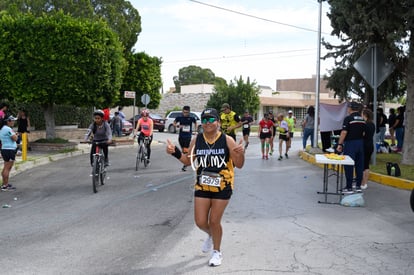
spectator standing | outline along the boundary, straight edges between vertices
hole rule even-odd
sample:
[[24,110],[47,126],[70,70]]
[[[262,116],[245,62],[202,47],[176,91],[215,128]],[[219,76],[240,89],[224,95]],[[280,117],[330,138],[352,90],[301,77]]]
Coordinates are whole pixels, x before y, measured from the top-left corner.
[[[17,130],[18,134],[18,137],[17,144],[20,144],[22,140],[22,134],[26,132],[27,142],[28,145],[28,136],[29,130],[27,130],[31,127],[30,124],[30,119],[26,110],[22,110],[18,112],[17,120],[18,126]],[[31,150],[31,148],[32,147],[28,146],[28,149]]]
[[310,137],[311,141],[311,147],[314,147],[314,124],[315,114],[315,110],[313,106],[309,106],[307,112],[307,113],[302,123],[303,131],[303,149],[306,150],[307,139]]
[[273,122],[269,120],[269,114],[265,114],[263,118],[259,123],[258,135],[260,139],[261,145],[262,160],[263,159],[268,159],[268,156],[270,148],[270,140],[273,135],[273,128],[274,124]]
[[277,117],[278,125],[277,129],[279,132],[279,156],[278,160],[282,160],[283,158],[283,142],[287,143],[286,144],[285,158],[288,159],[288,151],[289,149],[288,142],[290,138],[288,122],[284,119],[284,115],[280,112]]
[[342,128],[337,147],[337,151],[341,153],[342,152],[354,160],[354,166],[348,165],[344,166],[346,181],[346,188],[341,191],[345,194],[353,194],[352,184],[354,176],[354,169],[355,167],[356,181],[356,192],[362,192],[361,188],[361,184],[363,176],[364,164],[364,134],[366,130],[366,124],[361,115],[361,109],[362,105],[356,102],[350,102],[348,105],[348,116],[345,117]]
[[104,115],[103,120],[109,123],[110,123],[110,109],[111,108],[107,107],[103,109]]
[[[191,141],[193,129],[193,125],[195,125],[195,129],[197,129],[197,122],[195,118],[191,116],[190,115],[190,106],[184,106],[182,110],[182,115],[177,117],[174,121],[173,123],[174,127],[179,127],[179,137],[178,139],[182,152],[186,154],[188,153],[188,149]],[[186,171],[186,165],[183,165],[182,169],[180,170],[185,171]]]
[[4,118],[4,124],[0,131],[0,139],[2,143],[1,154],[4,164],[2,172],[2,182],[1,191],[14,191],[15,187],[9,184],[9,175],[15,161],[17,145],[18,134],[13,131],[14,122],[18,119],[12,116],[7,116],[9,117]]
[[368,109],[364,109],[362,112],[363,119],[364,119],[366,123],[366,127],[364,137],[364,163],[363,178],[361,184],[361,189],[367,189],[368,185],[369,172],[369,166],[371,158],[374,148],[374,137],[376,129],[375,130],[375,125],[373,122],[373,115],[372,111]]
[[395,146],[396,145],[395,134],[395,130],[392,126],[395,124],[396,116],[395,110],[394,108],[390,108],[389,111],[390,113],[388,117],[389,130],[391,141],[391,146]]
[[253,119],[248,110],[245,110],[243,117],[241,118],[242,130],[244,142],[245,145],[244,146],[245,150],[248,147],[249,143],[250,127],[254,120]]
[[397,145],[394,151],[398,153],[398,152],[402,152],[404,137],[404,117],[405,115],[404,108],[405,107],[401,106],[397,108],[397,114],[394,125],[391,126],[393,127],[389,127],[395,130],[395,134],[397,142]]
[[123,111],[122,112],[123,108],[121,105],[119,108],[118,106],[118,112],[121,119],[123,122],[126,118],[126,117]]
[[377,142],[379,142],[382,146],[384,143],[386,128],[386,124],[388,123],[386,115],[384,113],[383,108],[377,108]]
[[237,128],[241,127],[240,116],[233,111],[232,111],[230,106],[228,103],[224,103],[222,106],[221,110],[222,112],[220,116],[221,122],[221,128],[222,130],[225,134],[231,136],[236,142],[236,128]]
[[111,121],[112,134],[115,136],[120,137],[122,134],[122,121],[119,115],[119,112],[115,112],[114,115],[114,116]]
[[1,103],[0,106],[0,119],[2,120],[6,117],[8,108],[8,104],[6,103]]
[[244,149],[242,143],[242,139],[237,145],[233,138],[232,138],[220,131],[220,122],[218,112],[212,108],[208,108],[202,112],[201,117],[203,132],[191,141],[189,151],[196,153],[191,155],[184,154],[168,139],[166,151],[180,161],[185,165],[195,164],[196,172],[196,176],[194,197],[194,216],[196,225],[208,235],[202,247],[202,252],[207,253],[212,251],[208,266],[219,266],[222,262],[221,244],[223,232],[221,221],[222,217],[231,197],[234,186],[234,167],[242,168],[244,164]]

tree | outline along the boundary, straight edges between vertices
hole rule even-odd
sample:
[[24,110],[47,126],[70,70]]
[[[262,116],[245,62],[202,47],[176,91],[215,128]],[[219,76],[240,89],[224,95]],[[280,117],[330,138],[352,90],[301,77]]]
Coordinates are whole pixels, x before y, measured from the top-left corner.
[[44,14],[38,18],[29,13],[11,16],[3,13],[0,18],[0,76],[0,90],[4,91],[9,98],[13,98],[23,103],[28,102],[39,103],[43,108],[46,125],[46,138],[50,139],[55,137],[55,125],[53,108],[55,104],[71,104],[79,106],[107,106],[117,100],[122,81],[122,75],[126,64],[122,56],[122,47],[115,33],[102,21],[79,20],[60,12],[50,15]]
[[220,110],[223,103],[228,103],[232,106],[232,110],[239,114],[243,114],[247,108],[252,114],[258,110],[260,104],[259,93],[259,88],[255,82],[251,82],[248,76],[246,83],[240,75],[239,79],[235,78],[229,84],[220,82],[214,86],[216,92],[212,94],[207,104],[208,107],[212,107]]
[[86,18],[92,20],[97,20],[101,19],[105,20],[110,28],[118,34],[120,40],[124,47],[126,52],[130,52],[132,48],[135,44],[141,31],[141,18],[138,12],[129,1],[121,0],[0,0],[0,10],[6,10],[14,12],[32,13],[37,17],[45,13],[54,13],[61,10],[65,13],[77,18]]
[[340,38],[343,44],[334,46],[329,43],[324,42],[325,47],[331,52],[324,57],[334,57],[336,66],[329,78],[329,87],[340,90],[342,99],[346,97],[350,91],[357,91],[358,95],[364,98],[364,92],[370,93],[366,98],[372,102],[372,90],[352,67],[355,62],[371,44],[375,44],[382,49],[385,56],[389,58],[396,66],[395,72],[379,87],[378,100],[382,100],[402,96],[405,91],[407,95],[405,133],[402,163],[414,165],[414,118],[412,114],[414,106],[414,39],[412,35],[414,30],[414,11],[412,7],[412,1],[396,0],[380,0],[376,1],[356,0],[327,0],[331,7],[329,15],[333,29],[333,34]]
[[116,105],[127,106],[134,104],[131,99],[125,99],[122,93],[125,91],[136,91],[136,102],[137,106],[144,106],[140,99],[143,94],[148,94],[151,99],[148,108],[157,108],[161,99],[160,89],[162,85],[161,72],[161,66],[162,62],[160,58],[150,56],[143,52],[139,53],[133,53],[126,55],[129,63],[128,69],[123,82],[120,99]]
[[200,84],[214,84],[215,78],[215,74],[209,69],[204,69],[200,67],[194,65],[190,65],[179,70],[179,74],[173,78],[176,90],[176,94],[181,92],[181,86],[183,85]]

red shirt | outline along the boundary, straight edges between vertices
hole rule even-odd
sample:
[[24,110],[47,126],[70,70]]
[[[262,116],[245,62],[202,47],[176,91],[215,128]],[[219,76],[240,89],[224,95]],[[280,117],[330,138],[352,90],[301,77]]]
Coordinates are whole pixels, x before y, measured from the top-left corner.
[[103,120],[105,121],[109,121],[110,119],[110,109],[108,108],[106,108],[103,110],[104,114]]
[[271,130],[273,126],[273,122],[271,120],[267,120],[267,121],[263,119],[259,122],[260,130],[263,133],[270,133]]

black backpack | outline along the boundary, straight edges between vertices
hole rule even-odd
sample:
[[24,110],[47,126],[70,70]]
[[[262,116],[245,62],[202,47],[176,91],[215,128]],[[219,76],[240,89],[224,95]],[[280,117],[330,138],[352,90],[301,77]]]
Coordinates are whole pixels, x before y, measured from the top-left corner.
[[387,162],[386,165],[387,174],[390,176],[394,176],[397,177],[401,176],[401,171],[399,165],[397,163]]

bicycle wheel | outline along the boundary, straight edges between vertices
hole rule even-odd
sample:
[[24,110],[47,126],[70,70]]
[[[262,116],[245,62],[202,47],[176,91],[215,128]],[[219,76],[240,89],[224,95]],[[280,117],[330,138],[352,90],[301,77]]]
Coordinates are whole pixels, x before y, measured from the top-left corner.
[[141,154],[142,156],[141,150],[142,152],[142,148],[140,145],[137,152],[136,161],[136,171],[138,171],[141,160]]
[[147,150],[148,149],[144,146],[143,145],[142,156],[142,160],[145,168],[146,167],[148,166]]
[[106,177],[106,167],[105,167],[103,158],[101,158],[100,163],[100,174],[99,172],[100,177],[100,181],[101,185],[104,185]]
[[92,182],[93,192],[96,193],[97,193],[98,189],[99,179],[99,161],[97,157],[94,157],[93,165],[92,170]]

